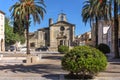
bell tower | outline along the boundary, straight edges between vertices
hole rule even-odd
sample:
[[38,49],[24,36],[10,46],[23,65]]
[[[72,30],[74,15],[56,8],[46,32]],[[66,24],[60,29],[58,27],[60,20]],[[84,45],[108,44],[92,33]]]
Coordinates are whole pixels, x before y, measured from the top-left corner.
[[59,14],[58,18],[58,22],[61,21],[66,21],[67,22],[66,14],[62,13],[60,14]]

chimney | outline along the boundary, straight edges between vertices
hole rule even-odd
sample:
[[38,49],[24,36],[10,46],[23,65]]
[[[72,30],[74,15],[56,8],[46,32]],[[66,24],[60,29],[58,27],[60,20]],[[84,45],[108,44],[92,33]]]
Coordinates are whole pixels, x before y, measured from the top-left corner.
[[49,27],[52,23],[53,25],[53,21],[51,17],[49,20]]

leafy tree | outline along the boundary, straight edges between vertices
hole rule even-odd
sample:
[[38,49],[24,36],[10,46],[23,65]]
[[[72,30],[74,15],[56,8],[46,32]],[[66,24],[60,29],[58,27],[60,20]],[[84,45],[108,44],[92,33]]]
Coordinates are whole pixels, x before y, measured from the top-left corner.
[[29,33],[30,19],[31,15],[32,16],[35,23],[37,22],[40,23],[41,17],[43,19],[45,11],[46,12],[44,8],[45,7],[44,2],[43,0],[19,0],[19,2],[16,2],[12,7],[11,5],[10,11],[12,11],[12,16],[14,19],[15,20],[19,19],[17,18],[19,15],[20,24],[23,20],[24,24],[24,26],[26,29],[27,45],[27,54],[30,54],[29,45]]
[[24,25],[25,27],[24,23],[22,23],[19,19],[19,18],[16,20],[14,20],[14,25],[13,29],[14,33],[18,33],[20,35],[24,35],[25,29]]
[[9,24],[10,20],[7,18],[5,18],[5,42],[6,46],[9,46],[14,44],[18,41],[20,41],[22,43],[26,42],[25,41],[24,35],[23,37],[21,34],[21,36],[18,34],[13,32],[13,27]]

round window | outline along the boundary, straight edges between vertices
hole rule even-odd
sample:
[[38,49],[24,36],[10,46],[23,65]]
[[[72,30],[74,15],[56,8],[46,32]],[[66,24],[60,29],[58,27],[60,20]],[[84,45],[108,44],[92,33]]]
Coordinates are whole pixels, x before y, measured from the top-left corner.
[[61,26],[60,29],[62,31],[66,30],[65,29],[64,26]]

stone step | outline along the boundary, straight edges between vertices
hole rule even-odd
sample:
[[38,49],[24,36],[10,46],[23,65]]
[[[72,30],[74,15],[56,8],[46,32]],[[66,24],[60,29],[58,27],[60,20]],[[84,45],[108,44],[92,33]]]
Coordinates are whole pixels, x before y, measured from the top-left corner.
[[3,57],[26,57],[28,55],[26,54],[4,54]]

